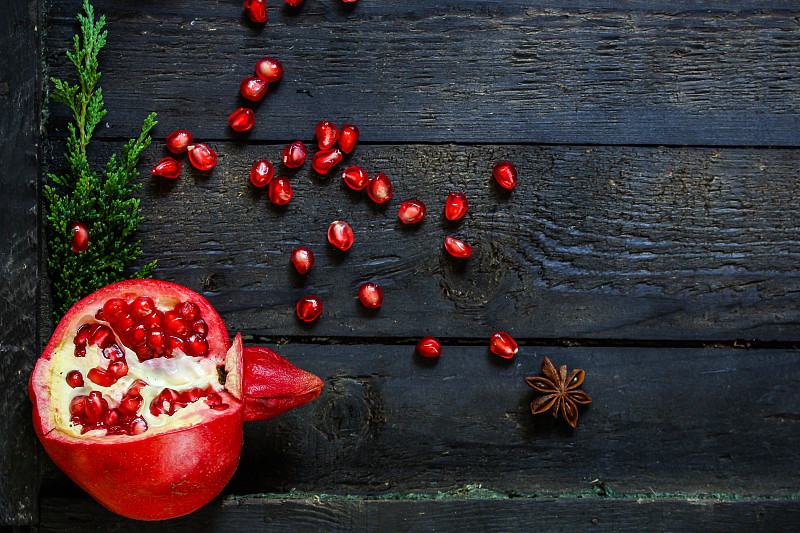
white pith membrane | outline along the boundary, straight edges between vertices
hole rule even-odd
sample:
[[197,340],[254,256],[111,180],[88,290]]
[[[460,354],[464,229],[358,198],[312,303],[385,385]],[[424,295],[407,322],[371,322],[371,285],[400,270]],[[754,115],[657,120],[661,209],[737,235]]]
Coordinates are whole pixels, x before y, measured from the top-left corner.
[[[219,392],[226,390],[220,382],[218,367],[224,364],[222,358],[212,356],[192,357],[176,349],[171,358],[158,357],[140,362],[136,353],[122,343],[115,331],[115,342],[124,352],[129,372],[109,387],[99,386],[87,378],[89,370],[95,367],[108,368],[109,361],[95,345],[87,345],[85,357],[76,357],[73,340],[79,328],[85,324],[103,324],[113,328],[110,323],[98,319],[88,313],[73,323],[69,333],[55,351],[52,358],[50,386],[55,427],[70,435],[83,438],[100,437],[104,439],[121,438],[136,438],[125,434],[106,434],[106,429],[94,429],[82,434],[82,425],[71,422],[70,404],[73,398],[80,395],[88,396],[91,391],[100,391],[108,404],[108,409],[116,408],[137,378],[148,383],[137,392],[144,399],[136,414],[147,422],[147,430],[142,434],[147,436],[206,421],[211,417],[225,415],[225,410],[212,410],[202,397],[169,415],[165,413],[155,416],[150,411],[150,403],[167,387],[180,393],[194,388]],[[179,300],[172,297],[153,297],[158,310],[164,312],[171,310]],[[67,382],[66,377],[71,370],[78,370],[83,377],[84,385],[73,389]],[[223,394],[222,401],[230,404],[231,397]],[[100,302],[99,306],[91,311],[96,312],[104,302]]]

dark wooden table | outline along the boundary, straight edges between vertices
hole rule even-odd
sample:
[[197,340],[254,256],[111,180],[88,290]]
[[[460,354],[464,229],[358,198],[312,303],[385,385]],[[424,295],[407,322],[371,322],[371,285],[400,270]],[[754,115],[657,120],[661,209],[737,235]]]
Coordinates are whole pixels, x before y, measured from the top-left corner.
[[[533,531],[796,531],[800,526],[800,97],[800,4],[784,0],[379,1],[306,0],[298,9],[273,0],[264,27],[246,21],[239,2],[95,1],[96,10],[108,17],[109,42],[101,57],[102,82],[108,113],[91,150],[98,164],[136,133],[150,110],[159,113],[154,142],[141,163],[143,260],[158,259],[157,276],[202,292],[247,344],[268,344],[327,383],[319,399],[280,418],[247,425],[241,467],[221,497],[195,514],[163,524],[134,523],[104,511],[51,464],[32,432],[26,379],[53,327],[46,268],[42,194],[45,172],[62,164],[67,110],[47,100],[47,76],[73,77],[65,57],[81,2],[8,0],[0,23],[0,163],[2,249],[0,253],[0,522],[13,530],[120,531]],[[314,125],[322,119],[358,124],[362,138],[348,162],[390,175],[396,192],[388,207],[377,207],[334,177],[320,180],[307,164],[291,175],[296,197],[280,210],[247,183],[249,167],[260,157],[278,163],[281,148],[297,138],[312,143]],[[522,378],[537,374],[543,357],[587,371],[584,389],[594,400],[574,431],[529,412],[533,393]],[[219,151],[219,164],[208,177],[187,170],[171,187],[150,178],[148,169],[164,155],[164,135],[182,127]],[[237,94],[239,82],[265,54],[282,59],[287,75],[257,108],[257,124],[250,134],[236,135],[227,126],[227,115],[244,102]],[[334,253],[325,243],[325,227],[341,217],[355,227],[357,243],[348,254]],[[384,286],[385,304],[378,313],[366,313],[353,297],[359,284],[371,278]],[[318,293],[325,301],[324,317],[307,327],[296,319],[293,305],[304,293]],[[395,216],[400,202],[413,197],[428,203],[429,217],[416,229],[403,228]],[[488,354],[487,338],[497,329],[512,333],[522,346],[508,363]],[[491,166],[505,158],[517,164],[521,183],[509,194],[491,183]],[[460,223],[445,223],[441,206],[450,189],[467,193],[471,211]],[[287,254],[300,243],[317,251],[317,264],[306,280],[293,273]],[[414,343],[423,334],[442,338],[445,354],[433,365],[412,356]],[[444,236],[454,232],[476,246],[467,262],[452,261],[440,248]]]

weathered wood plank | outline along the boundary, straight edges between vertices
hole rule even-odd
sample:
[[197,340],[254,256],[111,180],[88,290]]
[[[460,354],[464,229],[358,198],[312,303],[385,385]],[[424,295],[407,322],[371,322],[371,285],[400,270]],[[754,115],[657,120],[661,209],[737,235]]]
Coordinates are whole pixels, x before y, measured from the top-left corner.
[[43,500],[40,532],[81,532],[96,531],[177,533],[185,531],[232,532],[261,530],[267,527],[274,533],[304,531],[331,532],[445,531],[482,532],[488,531],[521,532],[543,531],[568,532],[589,530],[654,532],[673,531],[703,531],[718,532],[741,531],[768,532],[795,531],[800,517],[800,503],[796,500],[759,500],[755,501],[584,499],[432,500],[401,501],[347,500],[277,500],[252,498],[214,502],[204,509],[182,518],[161,522],[145,523],[126,520],[113,515],[88,499],[54,498]]
[[[371,174],[384,170],[395,183],[395,197],[382,209],[344,185],[338,172],[322,180],[307,165],[291,175],[295,196],[285,208],[277,208],[248,182],[249,167],[262,156],[278,162],[281,146],[216,143],[220,156],[217,168],[206,177],[186,167],[181,178],[170,184],[144,175],[142,241],[145,260],[159,259],[156,276],[203,292],[224,316],[230,329],[251,336],[417,337],[427,333],[443,337],[484,339],[499,329],[521,338],[646,339],[706,340],[754,339],[791,342],[800,340],[800,312],[796,304],[800,283],[797,266],[800,255],[800,150],[776,150],[606,147],[400,146],[359,146],[347,163],[360,164]],[[350,252],[340,254],[326,242],[326,227],[337,218],[351,223],[357,240]],[[521,182],[511,194],[502,193],[490,178],[493,163],[506,159],[516,162]],[[358,285],[371,279],[383,285],[385,302],[379,312],[366,312],[355,298]],[[414,197],[428,204],[428,215],[418,228],[404,227],[396,217],[400,202]],[[322,317],[309,326],[299,321],[293,309],[298,299],[309,293],[321,295],[325,308]],[[441,211],[450,190],[464,191],[471,207],[463,220],[448,224]],[[314,268],[305,278],[296,274],[288,255],[298,245],[309,246],[317,256]],[[475,248],[467,261],[453,260],[441,246],[447,234],[461,236]],[[142,173],[165,154],[161,145],[147,150]],[[99,162],[108,156],[100,144]]]
[[[293,363],[320,376],[326,385],[319,399],[275,419],[246,424],[241,465],[225,492],[234,495],[298,491],[364,495],[452,490],[472,483],[504,493],[568,493],[592,490],[592,482],[599,479],[619,493],[727,493],[782,496],[797,494],[800,475],[800,352],[765,350],[523,347],[512,361],[500,360],[484,347],[446,346],[439,361],[425,361],[413,356],[413,346],[360,346],[289,344],[276,349]],[[547,415],[532,416],[529,405],[536,395],[523,378],[538,374],[545,354],[556,364],[585,369],[587,376],[582,388],[594,399],[573,432]],[[49,471],[45,481],[50,495],[72,494],[77,490],[58,473]]]
[[0,526],[32,523],[37,511],[39,448],[31,427],[31,410],[27,395],[27,380],[38,353],[38,241],[38,176],[40,55],[37,29],[40,5],[38,1],[12,0],[4,3],[4,12],[0,20],[0,49],[4,58],[0,63],[0,164],[3,170],[0,174],[0,392],[0,521]]
[[[132,135],[150,110],[160,113],[163,135],[182,126],[203,139],[225,139],[233,136],[227,125],[228,114],[246,102],[237,95],[240,80],[249,75],[258,57],[269,54],[281,58],[287,69],[286,77],[259,106],[257,126],[245,139],[279,141],[305,137],[318,120],[351,121],[360,127],[365,141],[491,142],[785,146],[800,146],[799,84],[800,29],[796,2],[626,2],[624,7],[604,1],[568,2],[360,2],[350,9],[336,2],[305,2],[301,8],[271,9],[269,22],[262,28],[246,23],[239,2],[212,2],[200,8],[190,3],[96,1],[98,11],[107,15],[112,32],[103,60],[103,87],[110,112],[98,135]],[[48,61],[55,75],[65,75],[63,49],[72,37],[79,0],[52,3],[48,26]],[[65,113],[53,108],[53,135],[64,134]]]

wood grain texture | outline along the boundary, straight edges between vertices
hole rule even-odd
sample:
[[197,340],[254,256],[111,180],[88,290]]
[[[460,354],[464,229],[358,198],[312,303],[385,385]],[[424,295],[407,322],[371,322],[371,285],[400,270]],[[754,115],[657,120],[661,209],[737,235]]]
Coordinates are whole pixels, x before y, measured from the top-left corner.
[[[294,364],[320,376],[326,384],[319,399],[272,420],[246,423],[241,464],[224,493],[237,495],[297,491],[365,495],[453,490],[472,483],[504,493],[561,493],[592,492],[594,480],[600,480],[617,492],[626,494],[727,493],[781,496],[796,495],[800,473],[800,352],[765,350],[523,347],[513,360],[501,360],[483,347],[445,346],[440,360],[429,361],[413,356],[413,345],[326,346],[293,343],[275,349]],[[582,389],[594,399],[573,431],[547,414],[533,417],[529,405],[536,395],[523,378],[538,374],[545,354],[556,364],[585,369],[587,377]],[[78,492],[59,472],[49,469],[44,484],[50,497]]]
[[[256,126],[246,139],[280,141],[304,137],[320,119],[357,123],[366,141],[434,142],[800,146],[800,88],[797,83],[800,60],[800,9],[792,2],[625,2],[511,2],[359,2],[350,8],[338,2],[306,2],[299,8],[271,8],[267,25],[249,25],[238,2],[212,2],[199,9],[192,3],[96,1],[98,12],[106,14],[113,31],[103,58],[103,90],[110,112],[98,135],[132,135],[150,110],[158,112],[166,132],[185,127],[204,140],[233,138],[226,117],[245,102],[238,94],[239,83],[263,55],[274,55],[286,64],[286,76],[259,106]],[[68,67],[61,51],[71,38],[79,0],[53,2],[48,17],[48,61],[55,75],[62,76]],[[65,112],[54,108],[52,134],[64,134]]]
[[0,20],[0,47],[3,57],[0,66],[0,164],[4,171],[0,172],[0,392],[0,526],[30,524],[36,515],[38,484],[39,447],[31,426],[31,407],[27,395],[27,381],[38,353],[38,205],[39,88],[40,76],[37,27],[40,7],[38,1],[12,0],[4,3],[4,12]]
[[[188,165],[175,183],[143,175],[141,235],[144,261],[159,259],[155,277],[183,284],[206,295],[224,317],[230,330],[253,336],[406,338],[429,334],[456,339],[484,339],[499,329],[519,338],[723,340],[744,339],[793,342],[800,339],[800,312],[796,304],[800,281],[796,266],[800,257],[800,150],[605,147],[399,146],[361,146],[327,178],[321,178],[307,165],[291,174],[295,194],[283,209],[270,204],[265,191],[249,185],[249,167],[262,156],[277,163],[282,146],[216,143],[220,162],[211,174],[199,174]],[[382,208],[342,184],[341,169],[350,163],[361,165],[372,175],[382,170],[394,181],[395,197]],[[357,241],[349,252],[341,253],[326,242],[326,227],[337,218],[351,223]],[[521,182],[510,194],[498,188],[490,177],[493,163],[507,159],[516,163]],[[396,217],[400,202],[414,197],[428,204],[428,216],[417,228],[405,227]],[[384,307],[369,313],[356,301],[357,286],[370,279],[384,286]],[[293,307],[304,294],[318,294],[324,301],[323,317],[309,325],[298,321]],[[445,198],[451,189],[465,192],[471,205],[465,219],[451,224],[442,215]],[[314,269],[300,277],[290,264],[289,253],[299,245],[309,246],[317,256]],[[475,247],[470,260],[454,260],[442,248],[447,234],[459,236]],[[142,164],[143,174],[166,153],[159,144],[148,150]],[[107,160],[107,145],[98,145],[98,163]]]
[[508,533],[539,531],[567,532],[582,531],[692,532],[697,531],[721,532],[746,531],[771,533],[795,531],[800,515],[800,504],[795,500],[726,501],[700,500],[548,499],[379,501],[316,500],[268,500],[252,498],[212,502],[208,507],[188,516],[168,521],[148,523],[130,521],[111,514],[92,501],[66,498],[44,499],[40,532],[86,532],[95,531],[176,533],[189,531],[224,532],[254,531],[266,528],[275,533],[293,533],[304,530],[319,532],[459,531],[468,532],[503,531]]

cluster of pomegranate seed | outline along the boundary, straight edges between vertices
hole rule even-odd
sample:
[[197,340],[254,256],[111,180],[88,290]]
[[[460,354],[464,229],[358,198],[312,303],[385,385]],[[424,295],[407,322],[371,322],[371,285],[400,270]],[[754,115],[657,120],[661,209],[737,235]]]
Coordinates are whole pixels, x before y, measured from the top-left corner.
[[[201,143],[193,144],[193,138],[190,132],[183,130],[177,130],[166,137],[166,146],[169,151],[176,154],[187,152],[190,161],[193,166],[199,170],[203,171],[207,171],[211,169],[216,165],[217,159],[217,154],[210,148],[206,145]],[[151,169],[151,174],[168,179],[174,179],[178,178],[182,170],[182,164],[177,160],[172,157],[165,157]]]
[[226,409],[230,406],[222,402],[222,397],[210,387],[203,389],[196,387],[194,388],[180,392],[170,388],[164,388],[150,403],[149,410],[152,415],[157,416],[163,414],[172,415],[180,409],[184,408],[193,403],[201,398],[206,398],[205,402],[211,408],[217,410],[222,410]]
[[143,401],[139,391],[146,384],[142,381],[137,379],[131,386],[116,407],[109,407],[109,400],[100,391],[92,391],[87,395],[77,395],[71,400],[69,408],[72,424],[81,426],[81,434],[97,429],[106,430],[107,435],[138,435],[144,433],[148,427],[146,422],[138,413]]
[[[239,91],[242,97],[250,101],[260,101],[266,93],[269,83],[277,82],[283,75],[284,70],[280,61],[271,57],[264,57],[257,62],[255,68],[256,76],[249,76],[240,82]],[[243,132],[251,130],[255,124],[255,113],[251,108],[240,107],[229,116],[228,121],[231,128],[237,132]],[[267,18],[265,2],[262,0],[245,2],[245,10],[249,18],[255,22],[265,22]]]
[[[99,386],[110,387],[121,378],[128,374],[128,365],[123,351],[117,343],[114,333],[110,327],[102,324],[83,324],[78,330],[73,340],[75,357],[86,357],[86,346],[93,345],[102,353],[105,365],[91,368],[87,373],[86,379]],[[83,377],[78,371],[70,371],[66,377],[67,383],[74,388],[82,386],[84,382]]]
[[[329,121],[320,121],[315,128],[315,133],[317,140],[319,150],[312,158],[312,166],[317,173],[325,175],[342,160],[345,154],[349,154],[353,149],[359,137],[359,131],[356,126],[349,124],[343,124],[340,131],[335,124]],[[335,148],[338,141],[339,149]]]

